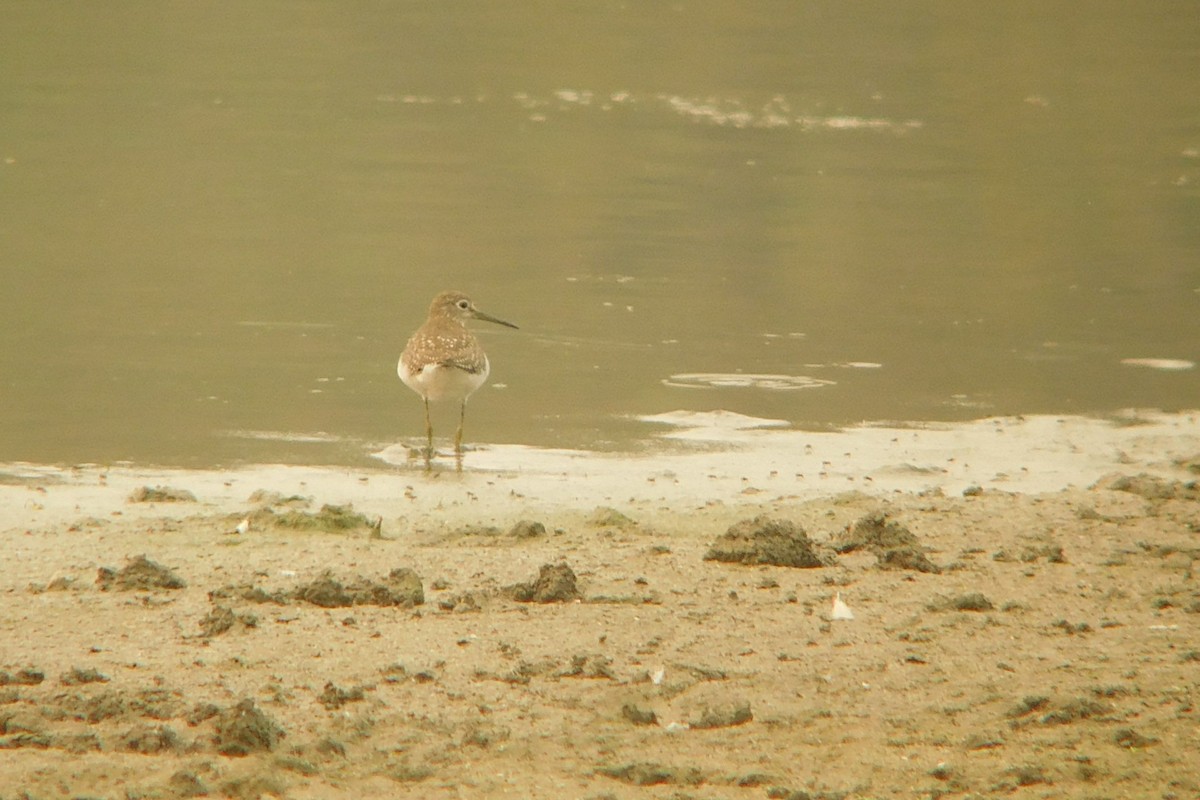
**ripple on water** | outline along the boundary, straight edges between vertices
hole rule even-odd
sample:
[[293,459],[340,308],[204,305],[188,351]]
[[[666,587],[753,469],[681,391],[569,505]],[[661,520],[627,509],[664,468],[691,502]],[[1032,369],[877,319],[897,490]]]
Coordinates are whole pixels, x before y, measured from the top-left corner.
[[1166,371],[1182,371],[1191,369],[1195,367],[1195,362],[1187,360],[1177,359],[1149,358],[1127,358],[1121,360],[1121,364],[1129,366],[1136,366]]
[[776,391],[790,391],[804,389],[818,388],[823,386],[836,385],[836,381],[800,375],[731,373],[688,373],[672,375],[662,381],[664,385],[681,388],[749,388]]
[[530,114],[531,121],[546,122],[549,114],[573,113],[585,109],[607,111],[622,108],[639,112],[668,111],[687,121],[729,128],[789,128],[802,131],[875,131],[902,134],[922,128],[924,122],[913,119],[896,119],[850,115],[823,115],[807,113],[793,108],[791,102],[782,94],[758,102],[737,96],[688,96],[664,93],[637,93],[625,90],[607,92],[565,88],[548,93],[513,92],[509,97],[478,94],[473,97],[451,96],[381,94],[376,96],[377,102],[419,106],[464,106],[470,103],[512,102]]

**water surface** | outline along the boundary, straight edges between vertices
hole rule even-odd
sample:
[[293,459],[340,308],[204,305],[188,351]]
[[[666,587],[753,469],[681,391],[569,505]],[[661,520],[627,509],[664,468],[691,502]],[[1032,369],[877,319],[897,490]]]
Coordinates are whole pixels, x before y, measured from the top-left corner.
[[1200,405],[1200,370],[1146,364],[1200,361],[1200,23],[1192,3],[808,2],[505,5],[402,2],[7,4],[0,44],[0,460],[138,462],[197,466],[261,460],[357,464],[380,446],[422,434],[420,403],[395,377],[395,359],[437,290],[457,287],[522,330],[480,329],[493,360],[492,383],[472,400],[467,435],[473,441],[607,449],[631,445],[650,431],[637,415],[717,408],[819,428],[875,419],[962,419],[1014,413],[1106,413],[1130,405],[1180,409]]

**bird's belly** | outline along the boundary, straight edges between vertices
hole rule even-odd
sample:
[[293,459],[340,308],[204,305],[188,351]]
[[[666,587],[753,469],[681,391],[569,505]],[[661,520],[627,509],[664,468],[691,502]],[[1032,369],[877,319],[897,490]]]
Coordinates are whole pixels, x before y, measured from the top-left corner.
[[433,402],[448,400],[459,401],[464,400],[478,389],[486,380],[489,373],[488,364],[481,371],[473,373],[454,367],[431,364],[418,371],[408,371],[401,362],[398,366],[399,377],[407,386],[427,400]]

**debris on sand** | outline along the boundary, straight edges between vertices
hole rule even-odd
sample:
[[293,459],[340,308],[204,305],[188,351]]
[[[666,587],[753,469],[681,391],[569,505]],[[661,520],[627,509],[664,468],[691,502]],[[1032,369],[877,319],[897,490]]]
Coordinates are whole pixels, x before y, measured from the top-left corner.
[[181,589],[186,587],[186,582],[169,569],[149,560],[143,554],[127,561],[126,566],[119,571],[106,567],[99,568],[96,583],[103,592],[112,589],[122,591],[160,589]]
[[1064,619],[1060,619],[1051,624],[1051,627],[1059,629],[1069,635],[1075,635],[1091,633],[1093,629],[1087,622],[1071,623]]
[[43,682],[45,678],[44,672],[35,668],[23,668],[18,670],[14,673],[0,668],[0,686],[15,685],[37,685]]
[[364,700],[364,687],[356,686],[349,689],[342,689],[331,682],[327,682],[318,700],[326,709],[335,710],[351,702],[358,702]]
[[937,574],[941,572],[941,568],[935,564],[920,550],[914,547],[900,547],[883,551],[877,554],[879,569],[892,570],[900,569],[932,574]]
[[395,568],[381,582],[358,576],[345,580],[340,579],[330,570],[323,571],[318,577],[291,590],[278,589],[271,591],[253,583],[230,584],[209,592],[209,597],[215,604],[214,611],[201,624],[206,636],[226,631],[236,623],[252,628],[257,622],[253,615],[239,615],[224,608],[219,600],[290,605],[294,600],[326,608],[350,607],[357,605],[369,605],[410,608],[424,603],[424,591],[420,577],[410,568]]
[[215,601],[219,599],[238,600],[257,603],[273,603],[279,605],[286,605],[290,602],[287,593],[280,591],[270,592],[253,583],[243,583],[239,584],[230,584],[209,592],[209,599]]
[[128,501],[132,503],[177,502],[197,502],[196,496],[190,491],[171,487],[159,486],[152,487],[144,486],[137,489],[129,496]]
[[73,667],[70,671],[63,674],[60,678],[60,683],[65,686],[79,685],[93,683],[106,683],[110,681],[109,677],[92,668],[85,668]]
[[257,628],[258,620],[257,616],[251,613],[239,613],[225,605],[215,604],[209,614],[200,621],[201,635],[206,638],[211,638],[226,632],[237,626],[244,628]]
[[207,796],[211,791],[193,771],[179,770],[172,775],[168,782],[168,787],[175,797],[184,798]]
[[763,514],[751,520],[744,520],[734,524],[716,540],[704,556],[704,560],[755,565],[770,565],[806,568],[816,568],[830,565],[833,560],[821,558],[803,528],[789,521],[772,519]]
[[1119,491],[1134,494],[1150,501],[1185,500],[1190,501],[1200,501],[1200,481],[1170,481],[1143,473],[1135,476],[1116,474],[1104,475],[1089,488],[1093,490]]
[[54,738],[47,734],[26,732],[22,731],[11,735],[0,735],[0,750],[12,750],[25,748],[42,749],[47,749],[55,743]]
[[482,606],[476,596],[473,593],[467,592],[442,598],[438,602],[439,609],[454,613],[469,613],[482,611]]
[[535,602],[539,603],[566,602],[580,599],[582,595],[577,587],[576,575],[565,562],[556,565],[545,564],[540,568],[538,577],[532,583],[520,583],[505,587],[504,591],[509,597],[518,602]]
[[628,516],[613,508],[606,506],[598,506],[587,519],[588,524],[595,527],[609,527],[622,529],[636,526],[636,522]]
[[376,522],[363,514],[354,511],[351,504],[341,505],[326,504],[317,512],[309,512],[291,508],[278,512],[266,507],[258,509],[248,518],[254,528],[273,527],[304,531],[341,532],[359,529],[376,529]]
[[839,536],[833,546],[836,551],[843,554],[862,549],[877,553],[900,547],[916,547],[919,543],[917,537],[906,527],[900,523],[889,519],[885,512],[876,511],[861,518]]
[[181,749],[182,744],[179,736],[171,727],[164,725],[143,725],[134,728],[127,732],[121,738],[121,749],[132,752],[143,754],[151,754],[175,751]]
[[503,536],[512,539],[535,539],[546,535],[546,529],[544,524],[538,521],[523,519],[517,522],[506,532],[497,526],[477,524],[460,526],[454,530],[453,535],[467,537],[478,537],[488,539],[498,539]]
[[1115,732],[1113,739],[1114,743],[1118,746],[1125,749],[1144,749],[1159,743],[1158,738],[1144,736],[1131,728],[1121,728]]
[[1044,768],[1036,764],[1024,764],[1011,767],[1005,770],[1005,774],[1011,776],[1017,785],[1021,787],[1052,783],[1051,779],[1047,776]]
[[746,702],[736,702],[714,707],[705,707],[697,718],[688,721],[691,729],[708,729],[739,726],[752,721],[753,715],[750,704]]
[[197,726],[217,716],[221,713],[222,709],[214,703],[201,703],[194,706],[191,712],[188,713],[186,720],[189,726]]
[[651,762],[638,762],[620,766],[604,767],[597,770],[598,774],[635,786],[647,786],[664,784],[694,786],[704,784],[704,774],[696,768],[674,768]]
[[[168,720],[180,713],[179,692],[157,687],[131,691],[108,689],[95,694],[77,691],[63,693],[55,697],[53,715],[57,718],[67,718],[94,724],[110,719],[116,719],[132,716],[146,717],[157,720]],[[51,705],[43,706],[43,712],[49,711]]]
[[[1008,712],[1007,716],[1011,718],[1010,727],[1021,728],[1034,723],[1045,726],[1066,725],[1087,719],[1102,718],[1112,713],[1114,709],[1112,705],[1086,697],[1077,698],[1053,704],[1048,696],[1026,696],[1020,703]],[[1031,716],[1036,712],[1042,712],[1035,716]]]
[[863,517],[840,535],[834,545],[836,551],[843,554],[860,550],[866,550],[876,554],[879,569],[901,569],[936,574],[942,570],[929,559],[921,548],[917,537],[904,525],[894,520],[890,520],[885,512],[877,511]]
[[270,507],[306,508],[312,503],[311,499],[298,495],[285,496],[279,492],[259,488],[248,497],[247,502],[255,505],[261,508]]
[[994,610],[994,605],[986,596],[977,592],[941,599],[928,605],[928,610],[936,612],[945,611],[984,612]]
[[993,553],[992,560],[1003,563],[1035,563],[1044,557],[1049,563],[1062,564],[1068,563],[1063,546],[1055,543],[1049,543],[1044,545],[1034,546],[1023,546],[1019,551],[1002,548]]
[[536,538],[546,535],[546,529],[544,524],[538,521],[526,520],[520,520],[509,530],[508,535],[514,538],[523,539]]
[[622,717],[631,723],[635,725],[649,726],[658,724],[658,718],[656,714],[653,710],[644,708],[633,703],[626,703],[621,710]]
[[557,673],[557,677],[587,678],[616,680],[616,676],[612,669],[612,658],[599,654],[578,654],[572,657],[571,665],[566,669]]
[[217,717],[216,730],[213,741],[219,753],[232,756],[244,756],[251,753],[272,750],[285,734],[284,730],[275,722],[256,708],[253,699],[244,699],[235,706],[221,712]]
[[292,598],[325,608],[348,607],[356,605],[398,606],[410,608],[424,603],[424,594],[421,580],[413,570],[406,568],[396,568],[380,583],[360,576],[347,583],[342,583],[328,570],[312,582],[299,586],[292,594]]

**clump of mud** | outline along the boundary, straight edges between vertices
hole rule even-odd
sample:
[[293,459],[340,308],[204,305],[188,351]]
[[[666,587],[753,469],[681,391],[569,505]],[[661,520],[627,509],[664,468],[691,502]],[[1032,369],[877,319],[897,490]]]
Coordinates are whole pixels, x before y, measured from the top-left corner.
[[598,773],[615,780],[635,786],[671,785],[698,786],[705,782],[705,777],[702,771],[694,767],[671,767],[653,762],[636,762],[623,765],[599,768]]
[[498,539],[499,537],[506,536],[511,539],[532,539],[541,537],[546,534],[546,529],[544,524],[538,521],[523,519],[517,522],[506,533],[496,526],[488,525],[468,525],[457,528],[454,532],[457,536]]
[[1200,481],[1170,481],[1146,474],[1131,476],[1114,474],[1101,477],[1090,489],[1099,490],[1121,491],[1137,495],[1151,501],[1181,500],[1200,501]]
[[339,579],[332,571],[326,570],[313,580],[289,590],[278,589],[271,591],[252,583],[230,584],[208,592],[215,609],[201,624],[210,628],[216,633],[222,633],[237,624],[252,627],[256,622],[251,615],[239,615],[225,608],[221,601],[239,601],[288,605],[295,601],[307,603],[326,608],[350,607],[357,605],[395,606],[410,608],[425,603],[424,591],[420,577],[410,568],[395,568],[380,582],[357,575],[349,580]]
[[43,682],[45,678],[44,672],[38,669],[30,667],[18,669],[15,673],[4,669],[0,669],[0,686],[15,685],[37,685]]
[[659,721],[657,714],[652,709],[644,708],[634,703],[626,703],[621,710],[622,717],[633,724],[642,726],[657,725]]
[[1094,718],[1104,718],[1114,711],[1114,707],[1110,704],[1087,697],[1082,697],[1053,703],[1048,696],[1033,695],[1025,698],[1006,714],[1011,720],[1010,727],[1020,728],[1033,724],[1046,726],[1067,725]]
[[55,697],[53,702],[42,705],[41,713],[48,718],[84,721],[92,725],[110,719],[120,719],[133,716],[161,720],[171,719],[181,711],[181,704],[178,692],[156,687],[129,691],[118,689],[108,689],[92,694],[80,691],[66,692]]
[[119,571],[106,567],[100,567],[96,582],[102,591],[113,589],[121,591],[160,589],[183,589],[188,584],[171,570],[148,559],[142,554],[127,561],[126,566]]
[[299,586],[291,595],[296,599],[326,608],[345,607],[358,605],[397,606],[408,608],[424,603],[424,593],[420,579],[413,570],[406,568],[396,568],[381,583],[358,576],[347,583],[340,582],[331,572],[327,571],[310,583]]
[[543,603],[572,601],[582,597],[577,585],[575,574],[565,562],[557,565],[545,564],[540,568],[538,577],[532,582],[514,584],[503,589],[507,595],[518,602],[534,602]]
[[175,751],[182,749],[182,743],[179,736],[171,727],[163,725],[141,725],[126,732],[121,738],[120,745],[122,750],[143,754],[151,754]]
[[606,506],[598,506],[587,519],[588,524],[597,527],[610,527],[622,529],[633,527],[637,524],[633,519],[613,508]]
[[273,750],[279,740],[285,736],[285,731],[275,722],[256,708],[252,699],[244,699],[235,706],[223,711],[217,716],[216,729],[213,741],[217,751],[225,755],[236,756],[244,756],[251,753]]
[[985,612],[994,610],[994,604],[982,593],[975,592],[947,598],[942,598],[927,605],[928,610],[937,612],[950,611],[977,612]]
[[1114,743],[1121,748],[1133,750],[1141,750],[1159,743],[1160,739],[1143,735],[1131,728],[1121,728],[1116,731],[1113,738]]
[[894,520],[890,520],[885,512],[877,511],[863,517],[839,536],[833,547],[840,553],[847,553],[865,549],[876,555],[878,566],[882,569],[899,569],[930,573],[940,573],[941,569],[929,559],[921,548],[917,537],[904,525]]
[[763,515],[750,520],[744,520],[734,524],[716,540],[704,556],[705,560],[756,565],[763,564],[804,568],[816,568],[831,565],[832,559],[822,558],[802,527],[785,520],[776,520]]
[[191,491],[170,487],[158,486],[152,487],[144,486],[137,489],[129,496],[128,501],[134,503],[171,502],[198,502],[196,497]]
[[60,676],[60,683],[65,686],[79,685],[93,683],[106,683],[110,681],[109,677],[92,668],[85,668],[73,667],[70,671]]
[[258,620],[257,616],[251,613],[239,613],[225,605],[213,605],[212,610],[200,622],[201,635],[207,639],[227,632],[236,626],[240,628],[257,628]]
[[209,787],[193,772],[186,770],[179,770],[172,775],[168,782],[168,788],[175,796],[180,798],[203,797],[209,794]]
[[260,507],[282,506],[292,508],[307,508],[311,503],[311,499],[298,495],[285,496],[279,492],[265,489],[257,489],[247,498],[248,502]]
[[862,517],[838,537],[833,547],[840,553],[847,553],[862,549],[877,552],[902,547],[916,547],[919,543],[917,537],[901,523],[888,519],[886,513],[878,511]]
[[920,550],[914,547],[903,547],[886,550],[877,555],[879,569],[898,569],[915,571],[925,573],[937,574],[941,572],[941,568],[935,564]]
[[344,532],[361,529],[377,529],[379,521],[370,519],[363,514],[354,511],[351,504],[342,505],[324,504],[318,512],[311,512],[289,507],[277,509],[270,507],[261,507],[249,515],[250,525],[259,529],[271,527],[303,531],[328,532]]
[[739,726],[751,722],[754,718],[749,702],[734,702],[723,705],[705,707],[697,717],[689,722],[690,727],[696,729],[708,729]]
[[615,680],[617,677],[612,668],[612,658],[599,654],[578,654],[572,657],[571,665],[556,674],[560,677],[603,679]]
[[1011,562],[1034,563],[1044,557],[1049,563],[1062,564],[1068,563],[1063,546],[1055,543],[1050,543],[1045,545],[1035,546],[1024,546],[1018,551],[1002,548],[993,553],[992,560],[999,562]]
[[344,689],[328,681],[318,700],[326,709],[335,710],[351,702],[358,702],[364,700],[364,687],[356,686],[349,689]]
[[511,537],[521,539],[536,538],[546,535],[546,529],[544,524],[538,521],[528,520],[519,520],[507,534]]
[[469,592],[467,592],[446,597],[439,600],[438,605],[439,609],[454,613],[469,613],[482,611],[482,607],[476,595]]
[[239,584],[230,584],[209,592],[209,597],[211,601],[224,600],[239,600],[257,603],[273,603],[279,605],[287,605],[289,601],[288,593],[281,591],[270,592],[252,583],[243,583]]

